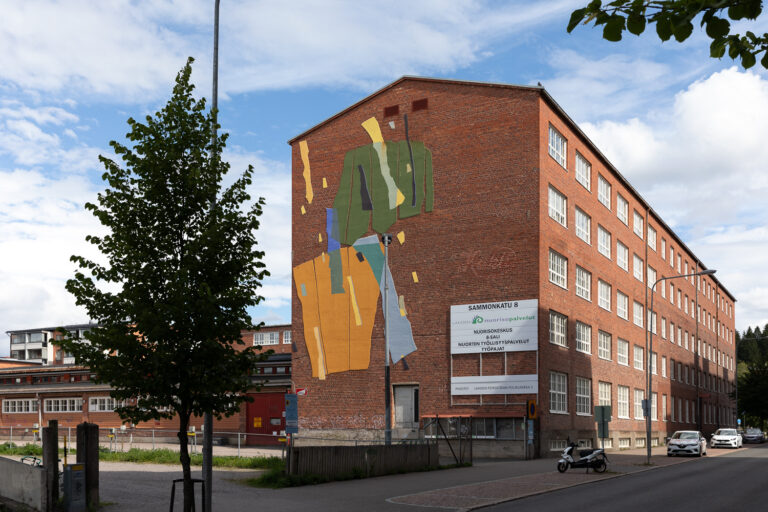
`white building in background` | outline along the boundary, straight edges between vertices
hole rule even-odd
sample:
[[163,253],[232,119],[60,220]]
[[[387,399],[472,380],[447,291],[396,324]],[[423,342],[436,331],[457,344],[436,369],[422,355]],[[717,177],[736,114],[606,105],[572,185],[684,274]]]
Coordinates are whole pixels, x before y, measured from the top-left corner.
[[[63,365],[76,363],[74,358],[52,342],[56,337],[56,327],[38,328],[7,331],[10,338],[10,358],[19,361],[26,361],[46,365]],[[80,324],[59,326],[72,334],[82,338],[86,332],[94,328],[96,324]]]

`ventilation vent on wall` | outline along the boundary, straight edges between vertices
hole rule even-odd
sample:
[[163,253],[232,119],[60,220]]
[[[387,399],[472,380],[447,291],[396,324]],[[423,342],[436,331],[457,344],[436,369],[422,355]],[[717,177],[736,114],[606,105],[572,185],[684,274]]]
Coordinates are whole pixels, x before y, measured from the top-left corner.
[[399,108],[398,104],[393,106],[385,107],[384,110],[384,117],[398,116],[399,112]]
[[416,100],[412,102],[412,111],[416,111],[428,109],[428,101],[427,97],[422,99]]

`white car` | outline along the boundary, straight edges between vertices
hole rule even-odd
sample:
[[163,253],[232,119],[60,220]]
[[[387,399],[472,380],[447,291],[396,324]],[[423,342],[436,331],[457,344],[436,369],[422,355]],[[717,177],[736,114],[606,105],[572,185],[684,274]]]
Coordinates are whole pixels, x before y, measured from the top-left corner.
[[731,448],[742,448],[743,442],[741,435],[733,428],[720,428],[711,436],[710,444],[712,448],[724,447]]
[[697,431],[677,431],[668,439],[667,450],[667,455],[670,456],[683,454],[688,455],[702,456],[707,454],[707,444],[705,439],[701,432]]

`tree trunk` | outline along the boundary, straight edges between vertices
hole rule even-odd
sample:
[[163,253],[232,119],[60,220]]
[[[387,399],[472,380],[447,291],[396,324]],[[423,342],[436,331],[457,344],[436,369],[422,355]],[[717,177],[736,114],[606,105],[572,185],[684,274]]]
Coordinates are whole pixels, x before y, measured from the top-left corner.
[[194,489],[192,481],[190,465],[190,459],[188,451],[188,437],[187,433],[189,424],[189,413],[179,415],[179,429],[178,436],[180,443],[180,460],[183,472],[183,512],[190,512],[195,511],[194,502]]

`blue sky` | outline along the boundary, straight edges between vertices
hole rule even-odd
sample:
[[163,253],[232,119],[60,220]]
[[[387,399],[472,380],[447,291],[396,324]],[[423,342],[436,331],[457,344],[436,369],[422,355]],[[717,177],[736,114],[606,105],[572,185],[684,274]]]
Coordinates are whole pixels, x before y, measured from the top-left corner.
[[[251,163],[257,172],[252,194],[268,200],[259,237],[272,276],[264,283],[265,302],[254,311],[254,318],[269,323],[290,322],[290,149],[286,141],[401,76],[414,75],[528,85],[540,82],[708,267],[719,269],[717,277],[737,297],[737,329],[768,323],[768,275],[764,270],[768,249],[768,168],[768,73],[759,69],[743,71],[730,60],[708,59],[708,38],[698,29],[685,44],[659,43],[652,28],[644,37],[626,36],[622,43],[606,43],[592,27],[579,27],[570,36],[565,30],[571,11],[581,6],[579,1],[513,2],[427,0],[368,3],[341,0],[274,2],[221,0],[219,120],[230,136],[226,155],[235,174]],[[210,98],[213,0],[116,0],[107,2],[37,0],[5,4],[0,22],[0,249],[0,331],[84,322],[89,319],[63,288],[73,273],[70,254],[97,257],[83,239],[102,228],[81,206],[103,189],[98,154],[110,155],[108,141],[124,137],[127,117],[142,117],[159,109],[170,96],[174,76],[190,55],[196,58],[193,75],[199,94]],[[757,33],[768,32],[767,15],[747,27]],[[8,354],[7,337],[3,334],[0,355]]]

